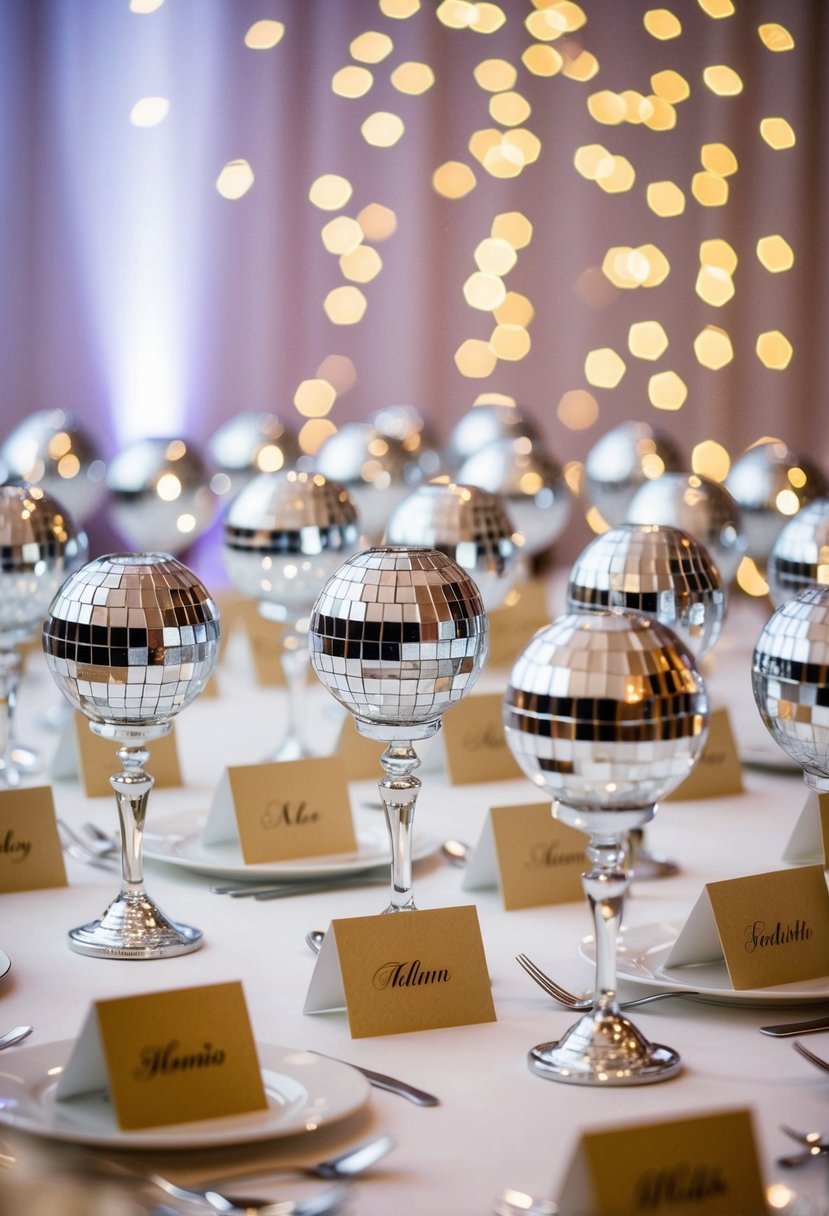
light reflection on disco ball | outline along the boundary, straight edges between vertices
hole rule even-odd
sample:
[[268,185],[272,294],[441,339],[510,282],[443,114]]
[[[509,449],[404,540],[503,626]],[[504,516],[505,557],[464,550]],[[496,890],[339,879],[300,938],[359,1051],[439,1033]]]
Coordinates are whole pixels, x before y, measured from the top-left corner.
[[809,460],[791,449],[782,440],[770,439],[752,446],[734,463],[724,483],[741,508],[747,542],[746,551],[749,557],[761,562],[766,561],[779,534],[789,518],[812,499],[829,495],[829,484],[821,470]]
[[654,481],[645,482],[635,494],[629,509],[627,523],[666,525],[681,529],[691,535],[706,548],[726,585],[733,580],[746,546],[739,506],[725,487],[709,478],[693,473],[666,472]]
[[627,517],[631,501],[641,485],[660,476],[666,471],[679,471],[684,467],[679,452],[671,438],[659,432],[648,423],[631,421],[623,423],[606,432],[589,451],[585,461],[585,495],[589,504],[596,509],[610,528],[623,523]]
[[493,440],[469,456],[460,466],[457,479],[464,484],[476,485],[501,497],[516,528],[524,538],[524,552],[531,557],[547,551],[563,532],[570,515],[572,498],[561,467],[543,448],[540,442],[525,436],[516,439],[505,438]]
[[297,435],[272,413],[248,411],[237,414],[219,427],[208,442],[207,451],[216,472],[210,482],[214,492],[224,497],[236,496],[258,473],[276,472],[293,466],[301,455]]
[[393,404],[382,407],[369,416],[369,421],[381,435],[401,442],[405,450],[417,458],[426,477],[434,477],[440,470],[440,459],[436,437],[429,424],[414,406],[403,404]]
[[100,504],[106,492],[106,466],[97,443],[75,415],[61,409],[37,411],[15,427],[0,446],[0,461],[7,467],[7,475],[38,485],[67,509],[79,524],[86,522]]
[[110,464],[107,479],[112,495],[112,517],[119,531],[138,549],[150,552],[180,553],[190,545],[207,529],[215,514],[216,499],[209,486],[210,474],[202,454],[191,442],[178,438],[153,438],[138,439],[120,451]]
[[327,477],[343,485],[356,508],[363,534],[372,542],[381,540],[389,515],[403,498],[426,479],[427,474],[420,460],[420,452],[409,452],[402,441],[382,434],[370,423],[348,422],[325,440],[314,457],[314,469]]
[[600,535],[590,542],[573,565],[568,586],[568,605],[571,610],[619,609],[640,612],[654,618],[674,631],[690,652],[699,660],[713,647],[719,636],[725,618],[727,599],[717,571],[704,547],[690,535],[676,528],[656,525],[623,524]]
[[454,559],[477,583],[487,613],[499,607],[518,579],[521,569],[519,558],[521,550],[514,536],[513,526],[500,498],[476,486],[434,483],[421,486],[399,504],[388,521],[385,542],[390,545],[407,546],[422,546],[439,550]]
[[773,546],[768,561],[766,573],[771,598],[774,605],[779,606],[810,586],[829,586],[829,498],[818,498],[807,504],[782,528]]
[[533,445],[541,443],[541,437],[535,424],[523,414],[517,406],[485,401],[474,406],[461,417],[451,431],[446,444],[446,458],[451,468],[456,474],[466,459],[476,453],[485,445],[501,439],[529,439]]

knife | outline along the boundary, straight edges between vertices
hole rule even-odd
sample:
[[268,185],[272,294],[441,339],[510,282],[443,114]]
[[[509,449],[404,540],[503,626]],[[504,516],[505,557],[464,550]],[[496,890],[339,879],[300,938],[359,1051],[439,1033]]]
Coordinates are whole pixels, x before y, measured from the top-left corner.
[[821,1017],[811,1020],[765,1026],[759,1028],[762,1033],[775,1037],[786,1037],[823,1031],[829,1031],[829,1014]]
[[[407,1099],[415,1104],[423,1106],[435,1106],[440,1104],[439,1099],[433,1094],[426,1092],[398,1079],[347,1061],[337,1060],[337,1062],[345,1064],[359,1072],[376,1088],[382,1089]],[[320,1052],[313,1053],[332,1060],[337,1059]]]

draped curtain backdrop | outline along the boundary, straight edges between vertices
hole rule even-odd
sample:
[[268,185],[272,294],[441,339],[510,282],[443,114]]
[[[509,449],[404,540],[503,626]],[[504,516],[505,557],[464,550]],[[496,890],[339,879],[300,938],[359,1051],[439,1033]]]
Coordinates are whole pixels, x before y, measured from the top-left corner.
[[[237,410],[268,409],[301,427],[293,397],[303,380],[328,377],[338,393],[325,418],[333,427],[393,402],[417,405],[442,437],[481,393],[505,393],[537,421],[560,461],[580,460],[604,431],[621,420],[645,418],[674,436],[685,451],[710,438],[735,455],[761,435],[777,435],[829,465],[826,317],[826,11],[822,0],[735,0],[664,0],[677,22],[651,16],[659,0],[582,0],[580,5],[504,0],[499,5],[378,0],[168,0],[149,12],[132,11],[128,0],[5,0],[0,7],[0,156],[3,165],[0,377],[3,433],[34,409],[68,407],[93,426],[109,454],[139,434],[181,435],[202,441]],[[527,331],[502,330],[504,358],[490,353],[498,315],[467,303],[464,290],[496,217],[513,211],[529,220],[533,235],[500,278]],[[359,217],[373,203],[393,211],[394,232],[364,235],[383,265],[369,282],[348,278],[321,233],[334,217]],[[535,137],[537,157],[512,176],[495,176],[474,152],[517,127]],[[688,84],[669,130],[641,121],[602,122],[627,95],[628,118],[644,100],[670,92],[674,72]],[[713,280],[729,297],[722,304],[697,292],[703,241],[727,241],[737,267]],[[363,294],[366,310],[356,323],[337,324],[325,309],[330,292],[347,285]],[[308,197],[314,182],[330,173],[348,180],[352,194],[332,211]],[[673,371],[688,391],[680,409],[656,409],[651,377]],[[224,198],[215,185],[224,165],[247,161],[254,181],[239,199]],[[376,113],[397,115],[404,131],[390,147],[369,143],[362,124]],[[467,193],[452,199],[436,189],[432,175],[449,161],[465,166]],[[641,357],[630,326],[658,321],[668,345],[654,358]],[[420,94],[401,91],[396,70],[408,62],[429,66],[435,82]],[[283,35],[269,50],[246,46],[246,31],[262,19],[280,23]],[[732,357],[716,368],[701,363],[694,340],[711,326],[719,363],[725,333]],[[130,117],[142,97],[169,102],[163,121],[137,127]],[[673,183],[685,200],[681,213],[658,214],[655,183]],[[625,365],[617,384],[607,374],[590,364],[590,352],[609,350]],[[341,96],[336,74],[349,65],[362,69],[362,96]],[[606,190],[588,175],[603,158],[628,188]],[[533,45],[561,56],[561,68],[541,76]],[[518,120],[491,105],[499,91],[518,94]],[[500,68],[494,92],[478,65],[494,58],[515,69]],[[706,68],[731,67],[724,91],[706,84]],[[694,182],[715,192],[716,206],[697,200]],[[635,285],[636,273],[658,277],[667,270],[654,286]],[[715,180],[695,178],[713,158]]]

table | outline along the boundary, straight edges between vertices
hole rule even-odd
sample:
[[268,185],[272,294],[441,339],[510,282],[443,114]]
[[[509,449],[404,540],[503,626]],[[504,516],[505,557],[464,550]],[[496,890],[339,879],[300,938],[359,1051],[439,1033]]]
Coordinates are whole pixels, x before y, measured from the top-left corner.
[[[197,1155],[168,1157],[164,1168],[181,1178],[269,1161],[312,1160],[381,1129],[395,1135],[397,1149],[356,1185],[349,1210],[367,1216],[488,1214],[503,1187],[554,1197],[582,1129],[630,1121],[658,1120],[718,1109],[751,1107],[767,1182],[783,1181],[816,1198],[826,1186],[825,1161],[786,1175],[774,1159],[793,1148],[779,1127],[827,1130],[827,1078],[793,1052],[791,1041],[758,1034],[760,1024],[816,1015],[824,1006],[762,1008],[665,1001],[636,1012],[635,1020],[653,1040],[676,1047],[685,1062],[682,1074],[666,1083],[628,1089],[597,1090],[547,1082],[529,1073],[525,1054],[533,1044],[558,1037],[574,1019],[533,985],[513,958],[521,950],[571,988],[589,986],[593,970],[577,949],[591,927],[586,903],[505,912],[498,891],[464,892],[460,872],[436,855],[416,866],[416,896],[421,907],[476,903],[498,1019],[490,1024],[351,1041],[344,1013],[307,1016],[301,1010],[315,960],[303,939],[308,928],[325,928],[333,917],[373,914],[383,906],[384,889],[371,886],[259,903],[210,893],[211,879],[148,861],[147,883],[166,913],[204,929],[204,948],[186,957],[141,964],[85,958],[68,950],[66,931],[101,912],[117,888],[114,876],[69,859],[67,889],[6,895],[0,901],[0,947],[12,958],[12,971],[0,985],[0,1029],[31,1021],[37,1043],[75,1037],[92,1000],[126,993],[241,979],[257,1040],[316,1050],[412,1080],[442,1098],[437,1108],[421,1108],[374,1089],[367,1109],[313,1136],[211,1153],[208,1166]],[[745,768],[743,795],[663,805],[648,832],[649,845],[682,862],[677,877],[635,885],[626,907],[626,926],[684,920],[706,881],[776,869],[806,792],[797,772]],[[256,687],[239,641],[219,672],[220,696],[198,700],[177,721],[185,786],[152,793],[147,827],[158,832],[169,815],[205,814],[222,771],[228,764],[258,762],[275,745],[285,707],[282,691]],[[750,652],[767,613],[766,606],[741,600],[733,608],[708,678],[712,699],[727,702],[741,746],[776,756],[750,697]],[[424,776],[415,831],[475,842],[490,805],[539,801],[539,792],[525,779],[453,788],[434,762]],[[55,1186],[73,1153],[0,1132],[0,1149],[36,1163],[40,1180],[26,1210],[54,1211]],[[111,831],[117,821],[112,799],[85,799],[75,781],[53,784],[58,815],[79,828],[87,819]],[[20,697],[21,737],[33,742],[39,711],[57,696],[37,654]],[[320,737],[335,738],[339,709],[317,684],[309,685],[307,707]],[[354,812],[361,823],[376,817],[374,784],[366,781],[351,785]],[[484,691],[505,687],[507,672],[491,670],[481,678]],[[820,1053],[829,1055],[826,1036],[807,1040]],[[19,1048],[5,1052],[0,1067],[10,1067]],[[42,746],[55,744],[40,731]]]

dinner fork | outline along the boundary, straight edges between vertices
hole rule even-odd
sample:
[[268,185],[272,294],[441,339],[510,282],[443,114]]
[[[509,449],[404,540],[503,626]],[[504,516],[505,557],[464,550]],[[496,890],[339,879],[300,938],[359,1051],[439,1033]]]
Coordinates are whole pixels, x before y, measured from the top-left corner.
[[[537,984],[554,999],[564,1006],[574,1011],[590,1011],[594,1006],[594,997],[580,998],[562,987],[548,976],[523,953],[516,956],[516,960]],[[695,990],[662,991],[618,1003],[621,1009],[633,1008],[674,997],[699,995]]]
[[57,819],[57,825],[63,851],[68,855],[87,864],[108,870],[118,869],[119,858],[110,848],[83,840],[63,820]]
[[817,1055],[796,1040],[793,1045],[796,1051],[818,1068],[829,1073],[829,1061]]

